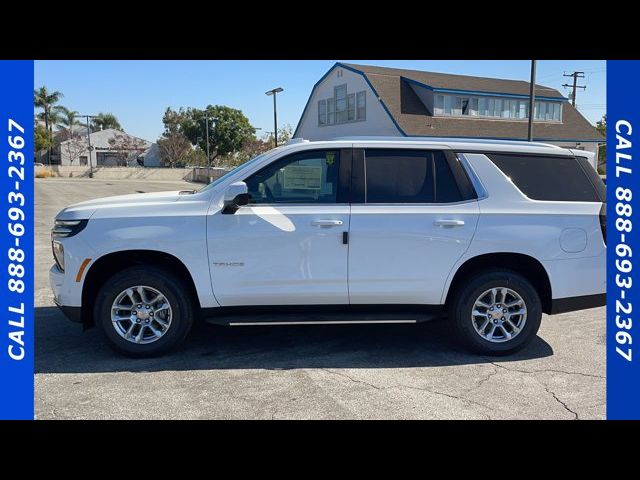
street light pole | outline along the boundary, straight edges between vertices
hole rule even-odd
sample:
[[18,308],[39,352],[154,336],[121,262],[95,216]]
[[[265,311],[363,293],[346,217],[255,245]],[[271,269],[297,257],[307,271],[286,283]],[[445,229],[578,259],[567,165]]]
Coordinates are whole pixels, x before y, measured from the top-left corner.
[[205,113],[206,129],[206,142],[207,164],[207,183],[210,183],[211,175],[210,155],[209,142],[209,120],[208,113]]
[[277,93],[283,92],[283,88],[279,87],[265,92],[267,96],[273,96],[273,102],[274,124],[274,144],[276,148],[278,145],[278,138],[277,115],[277,108],[276,99]]
[[528,140],[530,143],[533,139],[533,122],[535,110],[535,88],[536,66],[536,60],[531,60],[531,72],[530,89],[529,108],[528,131]]

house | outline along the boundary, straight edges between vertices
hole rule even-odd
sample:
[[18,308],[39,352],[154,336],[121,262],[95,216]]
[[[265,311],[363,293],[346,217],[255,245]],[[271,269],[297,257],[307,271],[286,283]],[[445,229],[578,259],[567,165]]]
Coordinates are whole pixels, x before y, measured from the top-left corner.
[[[314,86],[293,137],[316,140],[347,136],[404,136],[477,138],[507,140],[528,140],[529,82],[524,81],[477,77],[353,64],[336,63]],[[599,144],[606,140],[559,91],[536,83],[533,134],[534,139],[568,148],[574,148],[596,152]]]
[[[156,167],[161,166],[159,151],[156,144],[115,129],[107,129],[90,133],[91,151],[91,165],[96,166],[143,166]],[[89,159],[89,153],[87,139],[87,130],[83,127],[73,127],[71,137],[67,131],[59,131],[53,136],[58,140],[51,156],[51,164],[64,165],[76,165],[81,166],[88,165]]]

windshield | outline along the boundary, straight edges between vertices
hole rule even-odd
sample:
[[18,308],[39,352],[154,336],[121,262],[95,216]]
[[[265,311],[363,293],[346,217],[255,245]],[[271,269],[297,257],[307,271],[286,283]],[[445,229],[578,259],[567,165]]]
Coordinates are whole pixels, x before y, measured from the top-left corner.
[[224,180],[240,171],[245,169],[252,165],[256,162],[263,158],[272,151],[270,151],[259,155],[244,163],[235,168],[228,172],[211,183],[200,189],[199,192],[203,192],[208,190],[223,182]]

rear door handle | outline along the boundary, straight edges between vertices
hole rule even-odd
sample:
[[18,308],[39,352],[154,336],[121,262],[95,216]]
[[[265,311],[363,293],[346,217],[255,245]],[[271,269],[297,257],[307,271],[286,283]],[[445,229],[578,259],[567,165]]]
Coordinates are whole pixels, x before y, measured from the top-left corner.
[[323,228],[335,227],[344,225],[342,220],[317,220],[312,222],[312,226],[317,226]]
[[445,219],[441,219],[443,220],[438,220],[434,221],[434,225],[436,226],[445,227],[457,227],[464,226],[465,222],[463,220]]

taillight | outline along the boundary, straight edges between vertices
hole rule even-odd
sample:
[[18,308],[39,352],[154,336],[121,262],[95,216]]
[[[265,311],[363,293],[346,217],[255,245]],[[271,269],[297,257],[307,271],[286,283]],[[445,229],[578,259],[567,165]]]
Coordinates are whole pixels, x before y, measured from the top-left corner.
[[599,218],[603,240],[606,246],[606,221],[607,217],[606,212],[606,203],[603,203],[599,214]]

